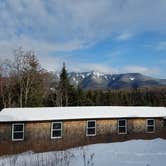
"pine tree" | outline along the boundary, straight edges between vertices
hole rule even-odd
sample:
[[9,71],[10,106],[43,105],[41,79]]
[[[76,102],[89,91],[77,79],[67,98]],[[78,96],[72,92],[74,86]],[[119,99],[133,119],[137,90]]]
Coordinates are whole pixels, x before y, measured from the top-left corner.
[[60,106],[68,106],[69,104],[69,95],[68,95],[69,93],[70,85],[67,72],[66,68],[65,63],[63,63],[63,67],[60,75],[60,79],[58,88],[59,90],[59,97],[58,95]]

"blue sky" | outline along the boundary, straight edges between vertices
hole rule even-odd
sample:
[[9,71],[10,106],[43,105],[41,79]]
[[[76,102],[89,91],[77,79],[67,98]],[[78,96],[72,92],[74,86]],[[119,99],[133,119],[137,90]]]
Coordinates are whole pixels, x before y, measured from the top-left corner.
[[43,67],[49,70],[60,70],[63,62],[66,62],[69,71],[80,71],[78,72],[94,70],[106,73],[115,73],[138,72],[156,77],[166,78],[166,0],[90,0],[19,0],[0,0],[0,59],[2,60],[6,58],[12,59],[13,50],[21,46],[26,50],[34,50],[36,53]]

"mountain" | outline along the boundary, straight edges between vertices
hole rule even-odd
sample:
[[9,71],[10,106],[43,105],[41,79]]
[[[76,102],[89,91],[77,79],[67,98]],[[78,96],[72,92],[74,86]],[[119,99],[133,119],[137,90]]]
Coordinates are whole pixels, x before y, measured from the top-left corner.
[[[98,72],[93,71],[91,72],[81,72],[83,73],[72,72],[68,74],[71,84],[73,84],[75,86],[79,86],[80,88],[87,89],[114,89],[131,88],[150,87],[154,87],[165,86],[166,84],[166,79],[159,79],[151,77],[139,73],[135,73],[117,74],[105,74]],[[55,77],[59,78],[59,74]]]

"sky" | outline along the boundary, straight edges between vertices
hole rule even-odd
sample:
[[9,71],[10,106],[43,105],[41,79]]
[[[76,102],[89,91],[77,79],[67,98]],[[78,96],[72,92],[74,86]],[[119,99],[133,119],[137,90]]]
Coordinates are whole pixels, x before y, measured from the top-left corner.
[[43,67],[50,71],[57,71],[61,70],[63,61],[64,63],[65,61],[68,71],[73,71],[80,72],[93,70],[105,73],[120,73],[137,72],[159,78],[166,78],[166,0],[0,0],[0,60],[13,58],[13,50],[22,47],[26,50],[34,50]]

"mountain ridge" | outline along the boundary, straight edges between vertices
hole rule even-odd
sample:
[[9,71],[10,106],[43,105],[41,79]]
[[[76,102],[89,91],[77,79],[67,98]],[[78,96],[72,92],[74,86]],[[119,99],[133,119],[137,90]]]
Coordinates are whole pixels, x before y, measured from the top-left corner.
[[[113,89],[132,88],[150,87],[154,87],[165,86],[166,84],[166,79],[152,78],[154,77],[149,76],[139,73],[131,73],[111,74],[106,74],[99,72],[95,71],[91,71],[89,72],[72,72],[68,73],[69,81],[70,79],[71,84],[75,86],[79,86],[80,88],[89,90],[90,89]],[[58,80],[59,79],[59,75],[58,72],[56,76]]]

